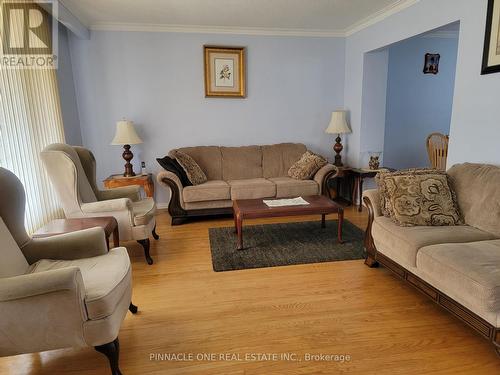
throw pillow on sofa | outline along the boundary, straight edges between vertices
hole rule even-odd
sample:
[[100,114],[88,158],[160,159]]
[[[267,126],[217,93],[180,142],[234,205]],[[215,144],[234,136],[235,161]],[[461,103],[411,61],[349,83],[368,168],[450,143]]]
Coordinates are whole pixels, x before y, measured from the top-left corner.
[[403,226],[440,226],[459,225],[463,224],[462,218],[457,203],[455,194],[452,190],[445,172],[433,170],[405,170],[407,171],[387,172],[380,173],[378,177],[384,212],[389,214],[392,220],[397,224]]
[[207,177],[203,171],[192,157],[187,154],[180,151],[175,151],[174,156],[177,161],[185,172],[188,178],[192,185],[199,185],[207,181]]
[[297,162],[293,164],[290,168],[288,172],[289,177],[299,180],[307,180],[313,178],[317,171],[321,168],[327,164],[327,160],[320,156],[313,153],[309,151],[306,151]]
[[186,186],[191,186],[192,184],[183,168],[181,166],[178,161],[168,156],[164,156],[166,157],[156,159],[159,164],[166,170],[173,173],[178,177],[181,182],[183,187]]

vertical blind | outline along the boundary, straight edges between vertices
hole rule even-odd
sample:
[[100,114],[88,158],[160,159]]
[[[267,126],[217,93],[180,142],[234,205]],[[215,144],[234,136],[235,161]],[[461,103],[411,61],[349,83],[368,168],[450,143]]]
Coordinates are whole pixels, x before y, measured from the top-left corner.
[[[25,188],[27,201],[25,222],[28,232],[32,232],[53,218],[62,217],[63,214],[54,191],[45,172],[39,156],[40,152],[46,145],[57,142],[64,142],[64,133],[56,73],[54,69],[7,69],[0,66],[0,166],[9,169],[18,176]],[[44,31],[50,33],[49,27]]]

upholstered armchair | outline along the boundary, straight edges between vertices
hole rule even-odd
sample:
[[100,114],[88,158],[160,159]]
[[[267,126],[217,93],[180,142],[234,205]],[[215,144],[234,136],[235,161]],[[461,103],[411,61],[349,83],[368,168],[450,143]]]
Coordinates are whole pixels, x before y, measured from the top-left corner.
[[82,147],[59,144],[53,144],[46,147],[41,153],[41,157],[53,186],[57,193],[67,218],[93,217],[104,216],[114,216],[118,223],[120,240],[136,240],[143,246],[146,260],[149,265],[153,264],[153,260],[149,254],[150,248],[149,234],[158,239],[155,229],[156,225],[155,219],[156,205],[152,198],[140,199],[139,186],[133,186],[104,190],[99,190],[96,183],[96,161],[91,151]]
[[103,228],[94,228],[45,238],[33,239],[27,234],[24,225],[25,197],[23,186],[14,174],[0,167],[0,251],[1,255],[0,268],[0,357],[70,347],[93,346],[108,357],[114,375],[121,374],[118,365],[119,346],[118,333],[128,308],[135,312],[137,308],[131,304],[131,267],[127,250],[122,247],[112,249],[108,252]]

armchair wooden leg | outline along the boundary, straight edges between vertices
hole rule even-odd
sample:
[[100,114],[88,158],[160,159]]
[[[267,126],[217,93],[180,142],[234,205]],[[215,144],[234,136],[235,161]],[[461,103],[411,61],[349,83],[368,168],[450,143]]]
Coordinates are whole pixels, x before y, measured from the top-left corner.
[[95,350],[105,355],[108,359],[110,364],[111,370],[111,375],[122,375],[122,374],[119,368],[119,341],[117,337],[113,342],[98,346],[95,347]]
[[138,310],[138,307],[131,302],[129,306],[129,311],[133,314],[137,314]]
[[150,255],[150,242],[149,237],[148,239],[140,240],[136,241],[143,246],[144,250],[145,258],[148,264],[151,265],[153,264],[153,260]]
[[155,225],[152,231],[152,235],[155,240],[158,240],[160,238],[158,234],[156,232],[156,225]]

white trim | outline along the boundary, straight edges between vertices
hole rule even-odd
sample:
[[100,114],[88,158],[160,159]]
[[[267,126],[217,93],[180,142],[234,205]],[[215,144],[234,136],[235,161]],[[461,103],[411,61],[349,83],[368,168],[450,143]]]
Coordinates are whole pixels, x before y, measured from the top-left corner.
[[[62,2],[58,1],[53,4],[57,5],[57,14],[55,15],[53,14],[58,21],[75,34],[78,38],[87,40],[90,39],[90,30],[74,15],[66,8]],[[50,13],[53,8],[46,3],[40,2],[39,5],[44,9]]]
[[[115,22],[111,22],[97,23],[90,25],[89,29],[99,31],[121,31],[144,32],[165,32],[188,33],[219,34],[248,35],[275,36],[312,37],[347,37],[379,22],[390,16],[395,14],[419,2],[421,0],[400,0],[391,4],[363,19],[343,30],[335,29],[310,29],[276,28],[242,27],[220,26],[212,26],[168,24],[123,23]],[[76,25],[81,37],[86,37],[84,28],[85,26],[80,21],[80,25]],[[77,18],[72,15],[77,21]]]
[[169,203],[156,203],[156,207],[159,209],[168,209]]
[[303,29],[281,28],[236,27],[224,26],[179,25],[157,24],[129,23],[97,23],[90,26],[90,30],[110,31],[160,32],[194,33],[213,34],[253,35],[274,36],[316,37],[346,37],[364,29],[419,2],[421,0],[400,0],[378,11],[344,30],[326,29]]
[[90,26],[90,30],[109,31],[128,31],[151,32],[166,32],[189,33],[218,34],[249,35],[282,36],[317,37],[345,37],[345,32],[341,30],[307,29],[271,28],[263,28],[249,27],[245,28],[239,27],[211,26],[185,25],[150,24],[128,23],[98,23]]
[[389,5],[375,13],[356,23],[345,30],[345,36],[347,37],[356,33],[387,18],[390,16],[400,12],[405,9],[419,2],[421,0],[399,0],[399,1]]

